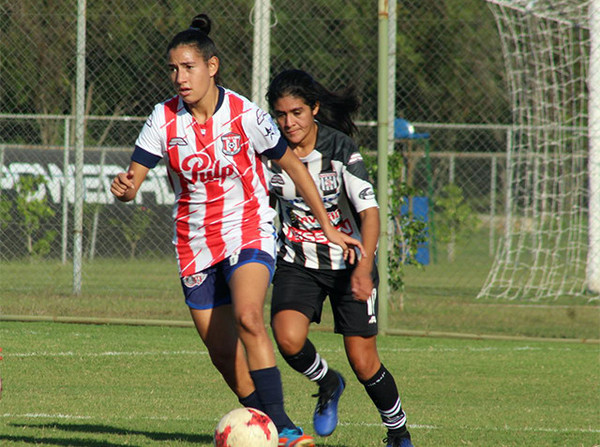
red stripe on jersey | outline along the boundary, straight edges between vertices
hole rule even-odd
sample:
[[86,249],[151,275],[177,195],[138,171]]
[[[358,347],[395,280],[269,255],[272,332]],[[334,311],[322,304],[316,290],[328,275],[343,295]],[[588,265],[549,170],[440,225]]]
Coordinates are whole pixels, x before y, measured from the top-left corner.
[[[226,192],[221,181],[216,178],[200,179],[195,180],[196,182],[201,181],[204,185],[206,197],[205,202],[205,209],[202,226],[205,230],[205,237],[213,260],[212,265],[224,259],[226,251],[226,245],[222,235]],[[213,172],[219,172],[221,167],[215,152],[215,148],[213,124],[213,119],[212,117],[203,125],[194,122],[193,128],[196,139],[196,152],[203,152],[211,162],[210,170]]]
[[[255,170],[259,173],[263,172],[262,166],[257,166],[253,170],[251,156],[257,164],[261,164],[259,154],[249,154],[250,148],[244,146],[237,156],[235,162],[241,177],[244,192],[242,223],[242,247],[247,248],[261,248],[260,241],[260,217],[259,215],[260,205],[254,191],[255,176],[254,178]],[[243,101],[238,97],[233,95],[229,95],[229,99],[232,121],[232,128],[237,133],[243,136],[242,140],[247,142],[248,138],[244,131],[242,124],[242,115],[247,112],[243,108]]]
[[[181,190],[181,194],[178,201],[177,214],[175,218],[177,239],[176,248],[179,264],[187,266],[193,262],[194,256],[189,243],[190,239],[189,216],[189,190],[187,182],[181,173],[178,176],[178,180]],[[169,146],[169,142],[177,136],[177,109],[179,101],[177,96],[169,101],[165,103],[164,109],[166,126],[167,150],[170,165],[174,172],[179,172],[180,158],[177,146]],[[170,180],[174,182],[175,178]]]

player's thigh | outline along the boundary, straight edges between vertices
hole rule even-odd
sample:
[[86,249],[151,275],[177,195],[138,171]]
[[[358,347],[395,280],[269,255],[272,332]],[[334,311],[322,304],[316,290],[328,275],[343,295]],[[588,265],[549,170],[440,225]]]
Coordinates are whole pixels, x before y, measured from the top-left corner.
[[271,274],[268,268],[263,263],[249,262],[235,269],[229,280],[229,284],[232,300],[234,316],[238,323],[251,330],[257,324],[264,326],[263,309],[266,295],[270,280]]

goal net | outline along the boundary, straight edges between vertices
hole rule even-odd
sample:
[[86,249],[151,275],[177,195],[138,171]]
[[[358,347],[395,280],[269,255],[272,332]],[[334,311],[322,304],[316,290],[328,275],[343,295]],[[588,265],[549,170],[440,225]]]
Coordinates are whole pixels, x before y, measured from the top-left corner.
[[586,279],[588,244],[588,106],[589,94],[587,84],[590,49],[590,36],[588,6],[594,0],[487,0],[496,20],[503,48],[513,119],[507,142],[504,221],[503,236],[488,277],[478,296],[533,301],[557,299],[563,296],[589,296]]

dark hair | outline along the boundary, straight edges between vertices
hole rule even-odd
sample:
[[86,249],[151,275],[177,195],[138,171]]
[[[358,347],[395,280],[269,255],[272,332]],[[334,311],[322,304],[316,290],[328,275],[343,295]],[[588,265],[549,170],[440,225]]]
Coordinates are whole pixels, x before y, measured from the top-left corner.
[[319,111],[315,118],[324,124],[340,130],[350,136],[358,130],[352,119],[352,114],[357,111],[360,104],[352,89],[347,89],[342,92],[335,92],[329,91],[304,71],[296,69],[282,71],[270,83],[266,97],[271,109],[279,98],[290,95],[300,98],[312,109],[319,103]]
[[208,35],[211,29],[211,21],[207,14],[199,14],[193,18],[189,28],[178,33],[170,42],[167,47],[167,53],[174,48],[183,45],[187,45],[194,46],[202,56],[206,63],[209,59],[214,56],[218,57],[216,45]]

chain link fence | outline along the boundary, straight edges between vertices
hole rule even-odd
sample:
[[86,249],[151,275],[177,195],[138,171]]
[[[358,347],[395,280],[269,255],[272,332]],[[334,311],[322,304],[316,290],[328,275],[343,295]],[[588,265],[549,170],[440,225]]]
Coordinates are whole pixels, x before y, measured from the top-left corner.
[[[469,262],[491,265],[501,225],[497,223],[503,206],[505,184],[507,129],[511,115],[500,42],[494,18],[484,0],[417,0],[398,3],[396,23],[395,116],[409,121],[424,138],[398,131],[395,150],[403,154],[403,179],[428,198],[432,228],[446,228],[446,233],[434,232],[427,246],[430,266],[453,265],[447,288],[469,286],[474,298],[486,277],[474,277]],[[118,277],[121,263],[159,261],[175,271],[173,249],[170,242],[172,197],[165,172],[159,167],[151,172],[135,204],[116,203],[109,190],[113,176],[126,168],[137,135],[154,104],[173,95],[166,71],[166,44],[175,33],[187,27],[195,14],[206,11],[214,21],[211,35],[220,52],[222,84],[251,98],[254,25],[254,0],[170,1],[111,0],[88,3],[86,15],[86,104],[84,166],[83,291],[89,290],[89,270],[99,261],[109,276]],[[55,0],[51,2],[0,0],[0,268],[8,273],[10,265],[21,264],[36,275],[35,285],[14,280],[2,286],[19,292],[69,294],[72,278],[51,273],[70,263],[73,243],[74,160],[77,0]],[[331,89],[354,87],[361,101],[358,142],[365,151],[376,151],[378,3],[359,0],[313,0],[298,2],[270,1],[270,74],[292,67],[304,68]],[[437,198],[454,194],[456,210],[435,208]],[[478,219],[456,221],[454,227],[447,227],[461,206]],[[107,293],[120,293],[109,280],[102,288]],[[179,293],[177,281],[173,281],[173,293]],[[447,189],[450,184],[459,187],[452,193]]]

